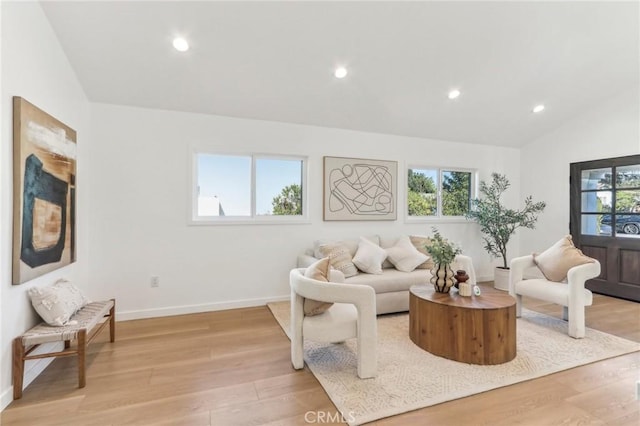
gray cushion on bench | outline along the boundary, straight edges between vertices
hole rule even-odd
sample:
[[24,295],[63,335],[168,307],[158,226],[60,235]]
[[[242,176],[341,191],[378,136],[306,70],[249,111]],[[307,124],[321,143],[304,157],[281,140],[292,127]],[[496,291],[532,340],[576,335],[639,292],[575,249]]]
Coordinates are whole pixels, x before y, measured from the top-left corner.
[[115,303],[111,300],[105,301],[93,302],[86,305],[72,316],[70,320],[77,321],[76,324],[64,326],[51,326],[43,322],[29,330],[21,336],[23,345],[27,346],[44,343],[71,340],[76,340],[79,329],[86,329],[88,333],[91,330],[107,315]]

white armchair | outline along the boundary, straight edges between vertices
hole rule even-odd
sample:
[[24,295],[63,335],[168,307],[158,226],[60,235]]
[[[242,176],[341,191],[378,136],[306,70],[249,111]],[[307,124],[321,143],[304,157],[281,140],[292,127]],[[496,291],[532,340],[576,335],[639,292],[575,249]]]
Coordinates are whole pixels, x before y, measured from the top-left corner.
[[[377,372],[377,333],[375,293],[372,287],[365,285],[359,285],[318,281],[304,276],[304,268],[291,270],[290,275],[291,299],[291,356],[293,367],[298,370],[304,368],[303,349],[303,343],[305,339],[330,343],[343,342],[350,338],[357,337],[357,374],[361,379],[375,377]],[[334,305],[322,314],[313,316],[304,316],[304,298],[325,302],[334,302]]]
[[543,278],[523,279],[525,270],[536,266],[532,255],[514,258],[510,264],[509,294],[516,298],[516,316],[521,317],[522,301],[522,296],[527,296],[564,306],[562,316],[564,320],[568,320],[568,335],[575,338],[583,338],[585,334],[585,307],[592,305],[593,297],[591,291],[585,288],[585,282],[589,279],[597,277],[600,273],[600,263],[596,261],[573,267],[567,272],[567,282],[554,282]]

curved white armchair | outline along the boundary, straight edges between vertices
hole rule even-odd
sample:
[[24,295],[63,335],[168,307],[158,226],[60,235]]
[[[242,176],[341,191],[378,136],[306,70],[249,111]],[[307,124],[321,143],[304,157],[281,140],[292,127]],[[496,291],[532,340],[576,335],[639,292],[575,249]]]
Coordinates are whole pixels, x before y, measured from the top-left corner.
[[[377,368],[377,330],[375,293],[372,287],[365,285],[359,285],[318,281],[304,276],[304,268],[294,269],[290,272],[291,302],[291,356],[293,367],[298,370],[304,368],[303,349],[303,343],[305,339],[330,343],[342,342],[353,337],[357,337],[357,373],[360,378],[370,378],[376,376]],[[322,314],[313,316],[304,316],[304,298],[325,302],[334,302],[334,305]]]
[[568,335],[575,338],[583,338],[585,334],[585,307],[591,305],[593,300],[592,292],[585,288],[585,282],[589,279],[599,276],[601,267],[598,261],[573,267],[568,271],[567,282],[555,282],[544,279],[523,279],[524,271],[528,268],[536,266],[532,255],[514,258],[510,264],[509,294],[516,298],[516,316],[521,317],[522,301],[522,295],[558,304],[563,306],[563,319],[568,321]]

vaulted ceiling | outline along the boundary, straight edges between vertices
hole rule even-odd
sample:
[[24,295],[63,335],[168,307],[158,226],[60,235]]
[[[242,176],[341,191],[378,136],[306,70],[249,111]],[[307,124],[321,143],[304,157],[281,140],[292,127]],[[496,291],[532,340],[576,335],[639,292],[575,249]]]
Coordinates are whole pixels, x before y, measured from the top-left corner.
[[[91,101],[430,138],[517,147],[521,146],[622,91],[638,91],[640,75],[639,2],[334,2],[148,1],[68,2],[46,1],[41,4],[86,92]],[[171,47],[174,36],[183,35],[192,47],[182,54]],[[334,78],[333,71],[339,64],[349,69],[344,79]],[[456,87],[462,94],[455,100],[448,99],[447,93]],[[547,108],[537,115],[531,111],[539,103]]]

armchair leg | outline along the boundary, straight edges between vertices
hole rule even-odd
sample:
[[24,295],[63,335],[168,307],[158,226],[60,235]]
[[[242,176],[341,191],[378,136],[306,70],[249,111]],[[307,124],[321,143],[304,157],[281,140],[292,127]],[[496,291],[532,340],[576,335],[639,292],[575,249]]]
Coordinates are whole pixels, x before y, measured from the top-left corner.
[[377,356],[375,344],[373,345],[363,345],[358,347],[358,364],[357,366],[358,376],[362,379],[372,378],[377,376]]
[[568,307],[567,306],[563,306],[562,309],[562,319],[566,321],[570,320],[569,319]]
[[377,326],[374,315],[374,322],[367,322],[361,320],[358,325],[359,326],[357,340],[358,344],[357,351],[357,372],[359,377],[363,379],[376,377],[377,373]]
[[516,303],[516,316],[517,318],[521,317],[522,309],[522,295],[518,294],[515,295]]
[[292,339],[291,344],[291,358],[294,369],[298,370],[304,368],[303,347],[303,340]]
[[575,306],[568,310],[568,333],[570,337],[577,338],[585,338],[585,310],[584,306],[577,308]]

